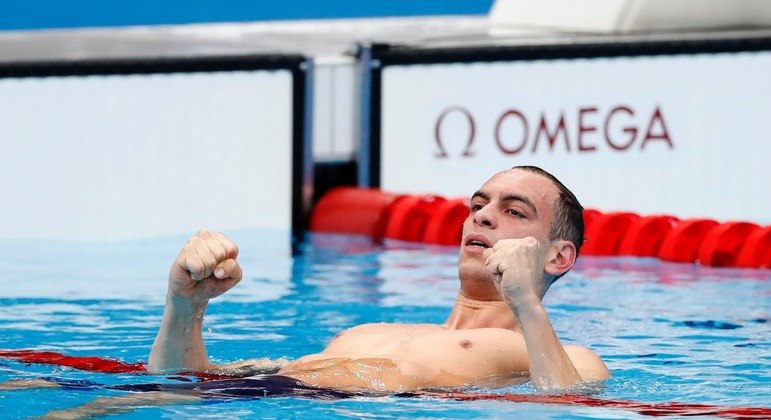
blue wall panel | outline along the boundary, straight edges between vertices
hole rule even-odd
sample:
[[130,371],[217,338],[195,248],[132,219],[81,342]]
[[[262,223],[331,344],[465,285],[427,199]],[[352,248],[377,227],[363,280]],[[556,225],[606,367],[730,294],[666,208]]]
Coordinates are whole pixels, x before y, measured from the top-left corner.
[[488,12],[494,0],[420,0],[406,1],[322,0],[224,0],[220,1],[182,0],[139,1],[134,0],[0,0],[0,30],[11,30],[171,24],[214,22],[237,22],[279,20],[416,16],[463,15],[482,15]]

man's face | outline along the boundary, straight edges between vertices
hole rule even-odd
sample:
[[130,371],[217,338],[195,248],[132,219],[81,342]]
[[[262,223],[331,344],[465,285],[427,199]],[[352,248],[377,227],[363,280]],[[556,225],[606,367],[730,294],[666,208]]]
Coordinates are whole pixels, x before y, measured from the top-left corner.
[[481,187],[471,198],[471,211],[464,223],[460,256],[461,270],[466,262],[475,266],[474,261],[484,262],[482,254],[486,248],[491,247],[500,239],[522,238],[532,236],[545,246],[549,243],[549,233],[553,217],[553,206],[558,196],[558,190],[552,181],[540,175],[520,169],[513,169],[496,174]]

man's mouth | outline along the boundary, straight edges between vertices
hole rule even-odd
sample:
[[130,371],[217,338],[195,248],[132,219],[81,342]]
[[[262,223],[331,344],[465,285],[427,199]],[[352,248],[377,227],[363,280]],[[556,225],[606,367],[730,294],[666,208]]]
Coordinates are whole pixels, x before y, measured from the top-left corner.
[[492,246],[489,240],[483,236],[475,235],[470,235],[466,238],[465,245],[467,246],[478,247],[484,249],[490,248]]

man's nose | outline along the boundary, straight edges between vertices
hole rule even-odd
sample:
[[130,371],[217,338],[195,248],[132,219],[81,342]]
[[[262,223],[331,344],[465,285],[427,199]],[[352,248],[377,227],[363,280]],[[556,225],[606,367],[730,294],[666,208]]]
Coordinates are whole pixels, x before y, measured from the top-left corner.
[[495,217],[492,210],[489,205],[487,205],[478,210],[474,213],[473,217],[475,224],[482,226],[494,228],[496,223]]

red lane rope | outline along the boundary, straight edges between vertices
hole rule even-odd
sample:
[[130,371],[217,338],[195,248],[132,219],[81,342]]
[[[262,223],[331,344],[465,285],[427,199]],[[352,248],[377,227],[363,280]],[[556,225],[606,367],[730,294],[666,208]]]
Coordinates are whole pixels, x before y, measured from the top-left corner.
[[[715,416],[736,419],[771,419],[771,408],[759,407],[731,407],[701,404],[671,402],[653,403],[603,399],[577,395],[555,395],[499,394],[446,393],[424,392],[418,394],[430,397],[463,401],[488,400],[505,401],[519,403],[531,403],[599,407],[626,410],[649,416]],[[28,350],[0,350],[0,357],[26,363],[31,363],[64,366],[86,371],[109,373],[127,373],[146,374],[146,363],[127,363],[116,360],[92,356],[88,357],[69,356],[55,352]],[[194,372],[196,373],[183,373],[179,375],[191,375],[208,380],[229,378],[233,376],[214,373]]]
[[771,408],[763,407],[732,407],[702,404],[670,402],[656,403],[649,403],[619,400],[600,399],[591,397],[575,395],[559,395],[555,396],[545,395],[493,394],[445,393],[447,394],[425,394],[430,396],[461,401],[491,400],[521,403],[532,403],[597,407],[626,410],[649,416],[714,416],[735,419],[766,419],[771,418]]
[[[118,373],[146,374],[146,364],[142,362],[134,363],[127,363],[117,360],[91,356],[86,357],[68,356],[60,353],[47,351],[23,350],[0,350],[0,358],[10,359],[25,363],[30,363],[63,366],[85,371],[107,373],[113,374]],[[233,375],[209,372],[180,372],[177,376],[193,376],[205,380],[211,380],[233,378]]]
[[98,357],[83,357],[69,356],[55,352],[28,350],[0,350],[0,357],[27,363],[43,364],[64,366],[86,371],[109,373],[146,373],[145,363],[138,363],[130,364],[115,360]]
[[[682,219],[669,215],[651,215],[642,217],[634,212],[602,212],[596,209],[585,209],[583,215],[587,239],[581,250],[582,255],[656,257],[663,261],[702,264],[718,267],[737,267],[771,269],[771,226],[761,226],[752,222],[730,221],[722,223],[711,219],[690,218]],[[322,196],[311,212],[310,232],[350,233],[368,236],[377,241],[386,238],[405,241],[447,245],[460,245],[462,226],[468,214],[468,198],[449,199],[434,194],[398,194],[356,187],[336,187]]]

